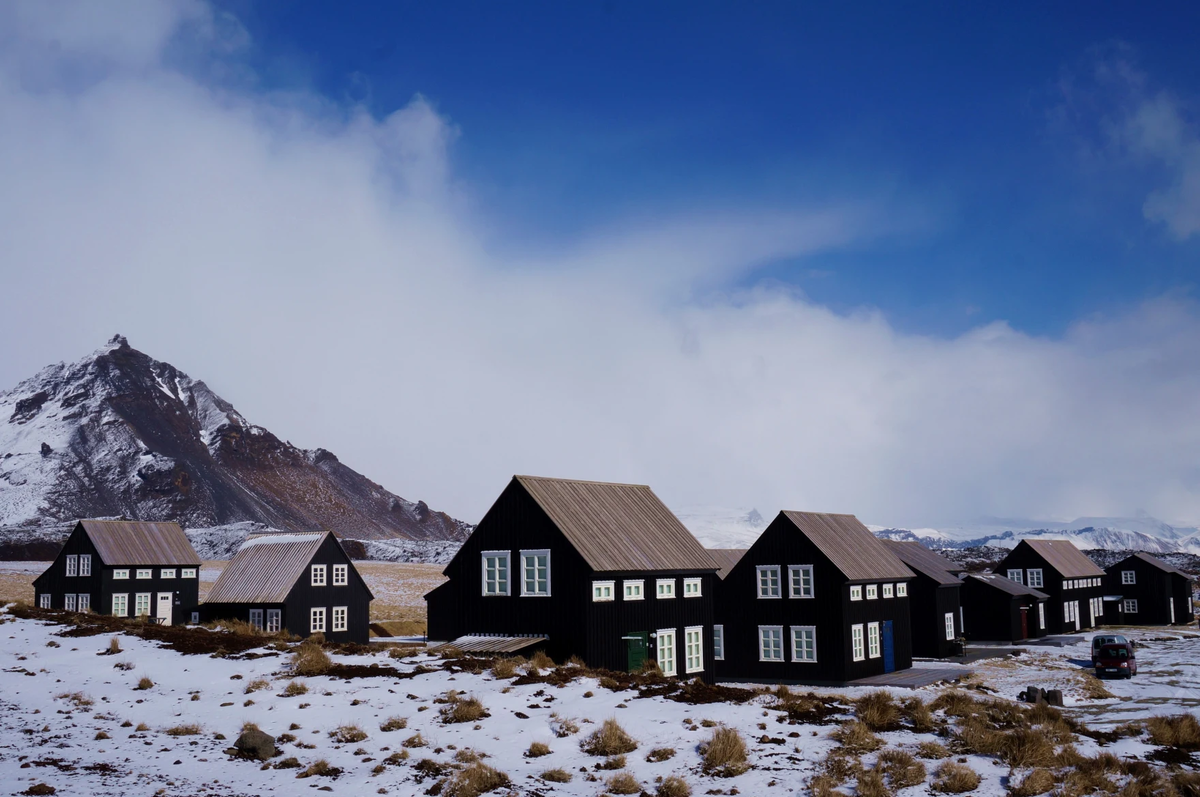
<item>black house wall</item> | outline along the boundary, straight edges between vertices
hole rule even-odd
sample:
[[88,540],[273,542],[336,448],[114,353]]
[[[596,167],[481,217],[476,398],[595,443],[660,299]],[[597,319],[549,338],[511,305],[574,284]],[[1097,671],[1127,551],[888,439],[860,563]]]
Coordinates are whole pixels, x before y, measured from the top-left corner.
[[1100,579],[1100,586],[1064,589],[1064,581],[1075,581],[1079,579],[1065,579],[1030,547],[1024,544],[1019,545],[994,568],[993,572],[1007,577],[1008,569],[1021,569],[1026,577],[1028,568],[1041,568],[1043,573],[1043,586],[1034,588],[1050,596],[1045,608],[1047,632],[1053,634],[1072,633],[1077,630],[1073,620],[1069,625],[1064,622],[1064,603],[1068,601],[1078,602],[1079,631],[1104,625],[1104,616],[1092,618],[1089,606],[1091,598],[1102,599],[1106,591],[1103,577],[1090,577]]
[[[1184,603],[1176,599],[1177,591],[1175,580],[1185,580],[1136,557],[1129,557],[1107,568],[1105,578],[1106,592],[1127,599],[1137,599],[1138,612],[1124,612],[1125,625],[1171,625],[1171,602],[1175,600],[1175,623],[1188,623],[1192,618],[1183,614]],[[1122,571],[1134,571],[1135,583],[1131,585],[1122,583]],[[1190,599],[1186,605],[1190,609]]]
[[944,658],[958,652],[953,640],[946,640],[945,614],[953,614],[956,637],[962,634],[962,623],[960,609],[959,585],[944,585],[921,573],[917,573],[917,578],[909,583],[909,595],[911,614],[913,656],[932,658]]
[[[971,641],[1007,641],[1016,642],[1026,638],[1036,638],[1047,634],[1038,624],[1038,601],[1031,596],[1016,596],[969,577],[961,586],[961,595],[965,625],[965,638]],[[1027,623],[1028,637],[1022,634],[1021,607],[1027,608]]]
[[1177,624],[1190,624],[1195,621],[1195,612],[1193,600],[1193,582],[1191,578],[1177,574],[1172,574],[1171,578],[1173,598],[1175,602]]

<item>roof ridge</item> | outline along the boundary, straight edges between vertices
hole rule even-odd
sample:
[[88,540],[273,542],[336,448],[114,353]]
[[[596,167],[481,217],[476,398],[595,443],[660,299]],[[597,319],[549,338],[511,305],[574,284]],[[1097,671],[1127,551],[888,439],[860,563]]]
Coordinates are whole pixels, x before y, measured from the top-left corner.
[[531,480],[555,482],[585,484],[624,487],[641,487],[649,489],[649,484],[616,482],[595,480],[575,479],[556,477],[539,476],[524,474],[514,474],[513,478],[520,480]]

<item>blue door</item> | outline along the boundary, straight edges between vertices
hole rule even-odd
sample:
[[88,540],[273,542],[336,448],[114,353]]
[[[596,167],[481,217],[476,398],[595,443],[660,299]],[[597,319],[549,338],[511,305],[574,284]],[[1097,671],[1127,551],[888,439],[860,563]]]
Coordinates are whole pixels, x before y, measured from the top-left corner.
[[893,621],[882,621],[882,637],[884,668],[885,672],[890,673],[895,671],[894,645],[893,638]]

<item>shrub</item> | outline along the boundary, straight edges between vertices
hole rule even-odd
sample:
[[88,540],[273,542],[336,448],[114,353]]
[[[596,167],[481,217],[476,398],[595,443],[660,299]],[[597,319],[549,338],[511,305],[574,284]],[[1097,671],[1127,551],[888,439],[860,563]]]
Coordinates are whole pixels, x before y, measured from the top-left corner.
[[530,746],[524,755],[527,758],[534,758],[551,754],[551,749],[546,743],[534,741]]
[[379,726],[382,732],[392,732],[398,730],[405,729],[407,726],[407,719],[403,717],[395,716],[389,718]]
[[305,683],[293,680],[287,684],[280,696],[283,697],[292,697],[307,694],[308,688]]
[[319,759],[311,764],[305,769],[297,774],[296,778],[305,778],[319,776],[335,778],[341,774],[342,770],[332,766],[324,759]]
[[333,731],[329,732],[329,737],[338,743],[353,743],[363,741],[369,737],[357,724],[347,724],[339,727]]
[[861,698],[855,704],[855,712],[859,721],[872,731],[892,730],[899,725],[900,715],[900,710],[890,693],[881,690],[872,692]]
[[842,724],[832,732],[831,738],[840,743],[848,752],[857,753],[869,752],[879,749],[884,742],[876,735],[861,721],[849,721]]
[[641,792],[641,785],[635,777],[627,772],[619,772],[610,777],[606,783],[607,790],[613,794],[623,795],[638,794]]
[[511,785],[511,781],[508,775],[480,762],[476,762],[453,775],[444,785],[441,793],[447,797],[475,797],[498,789],[505,788]]
[[613,717],[605,720],[601,727],[592,732],[581,744],[581,749],[586,753],[597,756],[610,756],[633,752],[637,748],[638,744],[619,724]]
[[148,690],[154,687],[154,682],[148,677],[144,676],[140,678],[135,690]]
[[625,755],[617,755],[607,759],[596,766],[596,770],[611,771],[624,769],[627,763]]
[[329,671],[333,665],[329,657],[321,647],[311,641],[305,641],[294,650],[291,666],[292,672],[300,676],[312,676],[321,675]]
[[736,729],[728,727],[719,727],[714,730],[712,737],[701,748],[703,769],[706,773],[719,777],[732,777],[740,774],[748,769],[746,744]]
[[646,761],[655,763],[669,760],[674,756],[676,752],[673,748],[654,748],[646,756]]
[[203,731],[200,726],[196,724],[185,724],[165,729],[164,734],[175,737],[197,735]]
[[420,732],[418,732],[406,739],[401,743],[404,748],[418,748],[426,746],[427,744]]
[[446,703],[439,712],[443,723],[450,724],[474,722],[480,719],[490,716],[481,702],[475,697],[464,698],[453,692],[449,692],[446,699]]
[[1051,791],[1055,785],[1055,779],[1050,770],[1043,768],[1036,768],[1026,774],[1024,778],[1016,785],[1009,790],[1012,797],[1034,797]]
[[556,768],[543,772],[540,776],[541,779],[549,782],[562,783],[567,783],[571,781],[572,774],[561,768]]
[[667,776],[659,785],[656,791],[656,797],[691,797],[692,792],[690,786],[681,778],[677,776]]
[[1200,725],[1195,716],[1189,713],[1170,716],[1156,716],[1147,721],[1146,727],[1152,742],[1156,745],[1174,747],[1185,750],[1192,750],[1200,748]]
[[926,781],[927,774],[926,767],[907,752],[896,749],[889,749],[881,752],[877,758],[876,769],[884,775],[892,789],[901,789],[922,784]]
[[978,787],[980,782],[980,776],[968,766],[953,762],[945,762],[939,766],[932,787],[934,791],[957,794],[972,791]]
[[271,685],[269,681],[264,679],[255,679],[248,683],[244,690],[245,695],[257,691],[269,689]]

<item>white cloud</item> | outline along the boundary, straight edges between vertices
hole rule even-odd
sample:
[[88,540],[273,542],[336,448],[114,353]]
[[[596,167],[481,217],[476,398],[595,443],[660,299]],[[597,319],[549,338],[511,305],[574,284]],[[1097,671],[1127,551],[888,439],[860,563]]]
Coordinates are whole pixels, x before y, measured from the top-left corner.
[[932,523],[990,514],[1054,517],[1117,514],[1142,506],[1171,518],[1200,518],[1199,473],[1200,317],[1192,303],[1167,297],[1115,318],[1085,320],[1060,339],[1035,338],[994,323],[953,339],[904,334],[871,308],[842,316],[782,287],[728,288],[762,262],[859,243],[896,224],[894,208],[869,201],[804,208],[713,208],[677,217],[631,219],[561,248],[533,240],[515,255],[453,172],[453,116],[420,97],[382,121],[330,112],[320,97],[278,97],[216,88],[162,67],[162,49],[191,17],[185,14],[141,34],[137,67],[109,62],[84,85],[23,82],[9,57],[0,76],[1,269],[0,332],[9,345],[0,363],[0,385],[11,386],[49,361],[79,356],[120,330],[136,346],[205,380],[252,420],[301,445],[329,447],[349,464],[404,495],[476,520],[513,472],[649,482],[672,506],[709,503],[849,511],[875,523]]

